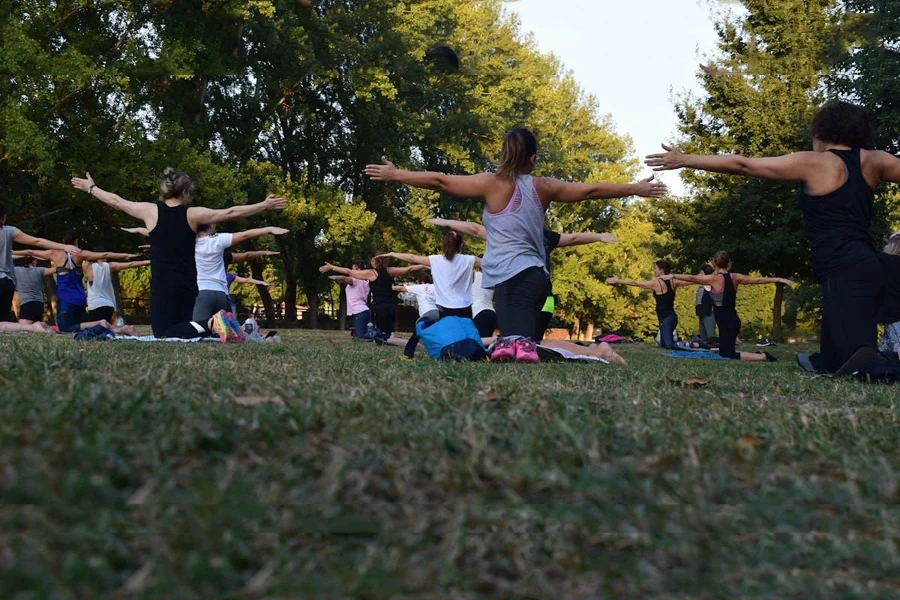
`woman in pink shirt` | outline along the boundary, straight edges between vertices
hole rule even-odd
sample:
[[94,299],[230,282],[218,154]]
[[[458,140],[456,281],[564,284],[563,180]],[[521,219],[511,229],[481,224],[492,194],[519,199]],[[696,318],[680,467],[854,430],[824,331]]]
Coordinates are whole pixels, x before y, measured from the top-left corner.
[[[330,276],[331,279],[346,286],[345,290],[347,302],[347,316],[353,318],[353,335],[358,340],[366,340],[367,328],[370,321],[371,313],[368,305],[369,287],[369,282],[367,281],[344,276]],[[351,266],[355,270],[365,270],[366,266],[363,262],[357,261]]]

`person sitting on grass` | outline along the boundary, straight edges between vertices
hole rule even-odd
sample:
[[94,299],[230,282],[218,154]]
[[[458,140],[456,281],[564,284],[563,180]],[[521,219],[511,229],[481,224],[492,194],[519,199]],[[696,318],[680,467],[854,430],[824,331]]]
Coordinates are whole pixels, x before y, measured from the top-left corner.
[[667,260],[659,260],[651,267],[654,279],[647,281],[626,280],[615,277],[607,278],[606,283],[612,285],[622,285],[652,290],[654,295],[659,326],[660,339],[658,344],[665,349],[671,349],[676,348],[675,334],[678,324],[678,319],[674,309],[675,297],[675,290],[688,284],[666,278],[671,272],[671,267]]
[[775,357],[768,352],[756,353],[736,352],[736,340],[742,325],[741,321],[736,311],[736,290],[741,285],[764,285],[781,283],[792,288],[796,283],[788,279],[775,277],[755,277],[730,272],[731,260],[728,252],[720,251],[715,256],[712,263],[716,270],[712,275],[695,275],[677,274],[665,275],[663,279],[710,286],[714,313],[719,333],[719,356],[731,359],[749,361],[776,361]]
[[[352,319],[352,326],[351,331],[354,339],[358,341],[372,341],[366,338],[371,316],[371,311],[368,305],[368,299],[370,291],[369,281],[356,279],[348,276],[335,275],[328,278],[344,286],[347,317]],[[351,269],[359,271],[365,270],[365,264],[361,261],[354,261]]]
[[24,325],[30,325],[43,322],[45,304],[44,283],[45,279],[54,275],[56,271],[54,267],[39,267],[38,258],[33,255],[33,251],[14,251],[14,258],[26,258],[26,267],[15,266],[16,282],[16,290],[18,294],[19,301],[18,322]]

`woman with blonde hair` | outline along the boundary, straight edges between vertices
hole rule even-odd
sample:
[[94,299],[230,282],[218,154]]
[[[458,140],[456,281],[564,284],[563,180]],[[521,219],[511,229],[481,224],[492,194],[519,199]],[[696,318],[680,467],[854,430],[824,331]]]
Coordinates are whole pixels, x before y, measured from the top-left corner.
[[537,140],[528,129],[515,128],[504,137],[497,173],[482,173],[474,175],[451,175],[435,172],[416,172],[399,169],[384,157],[381,164],[371,164],[366,167],[367,176],[376,181],[392,181],[418,188],[433,190],[456,197],[484,200],[482,222],[486,230],[487,250],[482,261],[483,287],[495,290],[496,310],[501,337],[497,340],[491,357],[493,361],[539,362],[535,344],[539,331],[541,310],[550,290],[549,279],[546,267],[543,235],[546,211],[553,202],[571,203],[595,199],[608,199],[632,196],[661,197],[666,189],[664,185],[652,181],[652,177],[633,184],[573,183],[547,177],[532,177],[537,161]]

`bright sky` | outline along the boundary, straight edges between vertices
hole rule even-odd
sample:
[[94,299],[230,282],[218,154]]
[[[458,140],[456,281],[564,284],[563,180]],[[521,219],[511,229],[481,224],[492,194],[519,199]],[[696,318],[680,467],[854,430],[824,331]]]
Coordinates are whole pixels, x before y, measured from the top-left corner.
[[[701,90],[696,74],[701,57],[715,51],[716,38],[711,17],[711,8],[718,3],[707,0],[519,0],[508,4],[509,9],[518,13],[524,30],[533,32],[541,51],[555,53],[573,74],[584,90],[595,95],[601,112],[611,114],[619,132],[630,134],[639,157],[657,151],[660,143],[674,137],[677,122],[671,96],[684,90]],[[661,178],[675,194],[681,194],[684,188],[677,173],[664,173]]]

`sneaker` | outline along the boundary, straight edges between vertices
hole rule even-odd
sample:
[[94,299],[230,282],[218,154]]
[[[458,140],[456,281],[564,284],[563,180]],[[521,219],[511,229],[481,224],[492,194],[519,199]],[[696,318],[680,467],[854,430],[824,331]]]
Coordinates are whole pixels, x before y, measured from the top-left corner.
[[759,347],[770,347],[777,346],[777,343],[775,341],[768,338],[760,338],[756,344]]
[[777,362],[777,358],[773,355],[766,351],[767,352],[763,352],[763,354],[766,358],[767,362]]
[[540,359],[537,353],[537,348],[535,343],[528,339],[523,338],[515,341],[515,361],[518,363],[539,363]]
[[232,312],[226,312],[225,315],[227,322],[233,333],[233,342],[238,343],[245,341],[246,335],[239,321]]
[[234,334],[229,324],[224,310],[221,310],[212,317],[212,332],[219,336],[221,343],[227,343],[234,340],[233,339]]
[[515,342],[505,338],[498,338],[494,345],[494,346],[491,356],[491,362],[508,362],[516,360],[516,349]]

